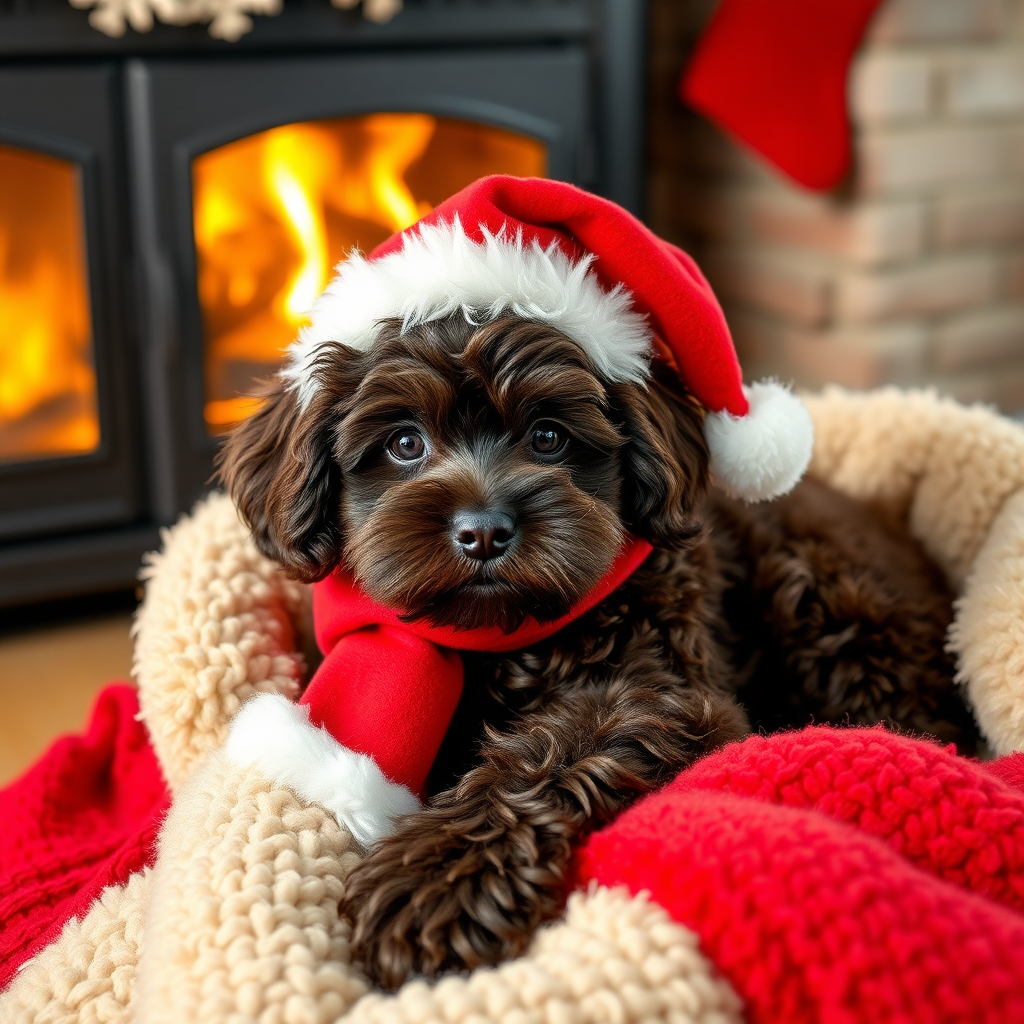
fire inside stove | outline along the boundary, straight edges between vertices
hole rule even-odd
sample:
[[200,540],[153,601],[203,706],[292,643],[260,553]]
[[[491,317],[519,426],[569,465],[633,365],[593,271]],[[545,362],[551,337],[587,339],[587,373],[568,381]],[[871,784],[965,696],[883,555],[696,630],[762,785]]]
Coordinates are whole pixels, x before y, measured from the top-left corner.
[[74,163],[15,147],[0,145],[0,462],[85,454],[97,448],[100,437],[79,175]]
[[198,157],[193,164],[194,224],[199,296],[205,337],[205,420],[209,433],[220,434],[255,409],[254,381],[272,374],[335,266],[354,247],[366,253],[394,232],[406,228],[446,198],[482,175],[500,173],[542,177],[546,172],[546,147],[536,139],[488,126],[418,114],[377,114],[290,124],[241,139]]

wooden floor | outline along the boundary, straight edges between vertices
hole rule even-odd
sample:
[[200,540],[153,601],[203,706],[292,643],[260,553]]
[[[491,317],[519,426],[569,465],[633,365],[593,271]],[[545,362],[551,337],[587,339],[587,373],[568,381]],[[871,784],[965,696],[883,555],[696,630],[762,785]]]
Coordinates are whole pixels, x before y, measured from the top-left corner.
[[0,611],[0,787],[29,767],[58,735],[83,730],[94,695],[106,682],[131,679],[131,608],[109,606],[128,603],[123,600],[116,602],[96,602],[92,612],[86,604],[50,613],[44,608],[31,617]]

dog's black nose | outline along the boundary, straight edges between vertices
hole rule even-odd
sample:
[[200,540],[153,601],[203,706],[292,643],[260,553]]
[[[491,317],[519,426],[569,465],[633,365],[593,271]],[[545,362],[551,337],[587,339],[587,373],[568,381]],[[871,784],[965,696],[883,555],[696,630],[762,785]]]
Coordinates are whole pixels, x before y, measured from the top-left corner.
[[460,512],[453,518],[453,531],[457,545],[469,557],[481,560],[486,560],[498,557],[507,550],[513,539],[516,528],[511,517],[503,512],[487,511]]

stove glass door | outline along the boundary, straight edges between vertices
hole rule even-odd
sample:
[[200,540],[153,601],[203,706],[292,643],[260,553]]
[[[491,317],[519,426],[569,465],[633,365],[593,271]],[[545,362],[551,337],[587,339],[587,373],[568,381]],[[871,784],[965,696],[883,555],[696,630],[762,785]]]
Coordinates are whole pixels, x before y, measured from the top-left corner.
[[79,169],[74,162],[12,146],[0,144],[0,464],[81,455],[95,451],[101,443]]
[[193,217],[198,291],[204,337],[204,420],[209,434],[221,434],[254,409],[255,380],[272,375],[335,266],[354,248],[366,253],[393,233],[409,226],[442,201],[480,176],[496,173],[543,177],[547,171],[547,146],[539,139],[488,125],[418,113],[379,113],[288,124],[251,135],[198,156],[192,163]]

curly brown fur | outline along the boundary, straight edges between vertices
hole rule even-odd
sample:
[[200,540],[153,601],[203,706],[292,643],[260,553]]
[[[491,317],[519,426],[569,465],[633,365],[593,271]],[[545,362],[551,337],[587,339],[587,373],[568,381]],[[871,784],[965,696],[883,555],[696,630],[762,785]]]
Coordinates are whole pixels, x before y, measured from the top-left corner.
[[[511,632],[529,615],[548,620],[561,616],[606,573],[626,530],[650,540],[656,549],[634,576],[602,603],[542,643],[506,655],[466,654],[466,690],[428,781],[432,800],[373,848],[347,880],[343,909],[354,921],[353,950],[380,985],[395,987],[409,975],[492,963],[522,951],[538,924],[562,912],[572,850],[581,838],[710,750],[749,731],[746,703],[757,726],[884,720],[971,745],[976,733],[956,693],[943,645],[951,599],[936,571],[900,525],[810,482],[779,504],[749,508],[706,496],[708,477],[701,409],[657,366],[649,386],[603,381],[575,344],[549,327],[509,316],[479,327],[458,316],[403,333],[399,323],[385,323],[369,352],[329,346],[316,365],[320,388],[307,410],[279,384],[262,410],[229,439],[221,472],[260,548],[298,579],[320,579],[343,560],[371,596],[408,616],[467,627],[493,623]],[[500,557],[470,557],[455,524],[467,510],[506,517]],[[566,446],[548,454],[533,445],[565,435]]]
[[[311,581],[325,577],[342,558],[365,590],[380,603],[401,609],[407,617],[470,628],[495,622],[512,632],[529,614],[543,621],[559,618],[600,579],[618,551],[625,528],[634,528],[663,544],[688,535],[693,504],[703,490],[708,460],[697,409],[690,399],[670,402],[657,382],[649,392],[602,381],[577,345],[546,326],[510,317],[476,328],[459,316],[402,333],[397,322],[388,323],[370,352],[329,346],[314,368],[320,387],[306,410],[279,380],[268,392],[263,407],[229,438],[220,456],[221,476],[261,550],[298,579]],[[513,557],[482,561],[452,556],[451,522],[461,509],[510,511],[517,527]],[[421,464],[403,465],[389,455],[388,441],[404,428],[423,435],[430,447]],[[532,426],[554,422],[572,443],[550,458],[529,449]]]
[[750,507],[718,497],[709,511],[728,582],[723,608],[735,638],[731,646],[739,696],[756,724],[768,730],[804,725],[814,720],[855,724],[887,723],[956,744],[965,753],[974,753],[980,737],[972,716],[952,681],[956,665],[944,642],[952,617],[952,592],[942,575],[891,509],[859,503],[810,478],[789,495],[767,506]]
[[[562,913],[571,851],[587,832],[606,823],[640,796],[665,783],[701,755],[748,732],[746,717],[729,692],[727,664],[709,628],[716,612],[703,579],[710,550],[702,541],[699,553],[659,551],[610,599],[542,644],[506,657],[478,656],[468,663],[467,691],[489,688],[493,705],[474,763],[422,813],[409,817],[354,870],[346,884],[346,907],[355,922],[354,947],[382,986],[395,987],[412,971],[434,974],[445,969],[490,964],[523,951],[537,925]],[[448,772],[460,773],[467,752],[451,733],[439,760]]]

